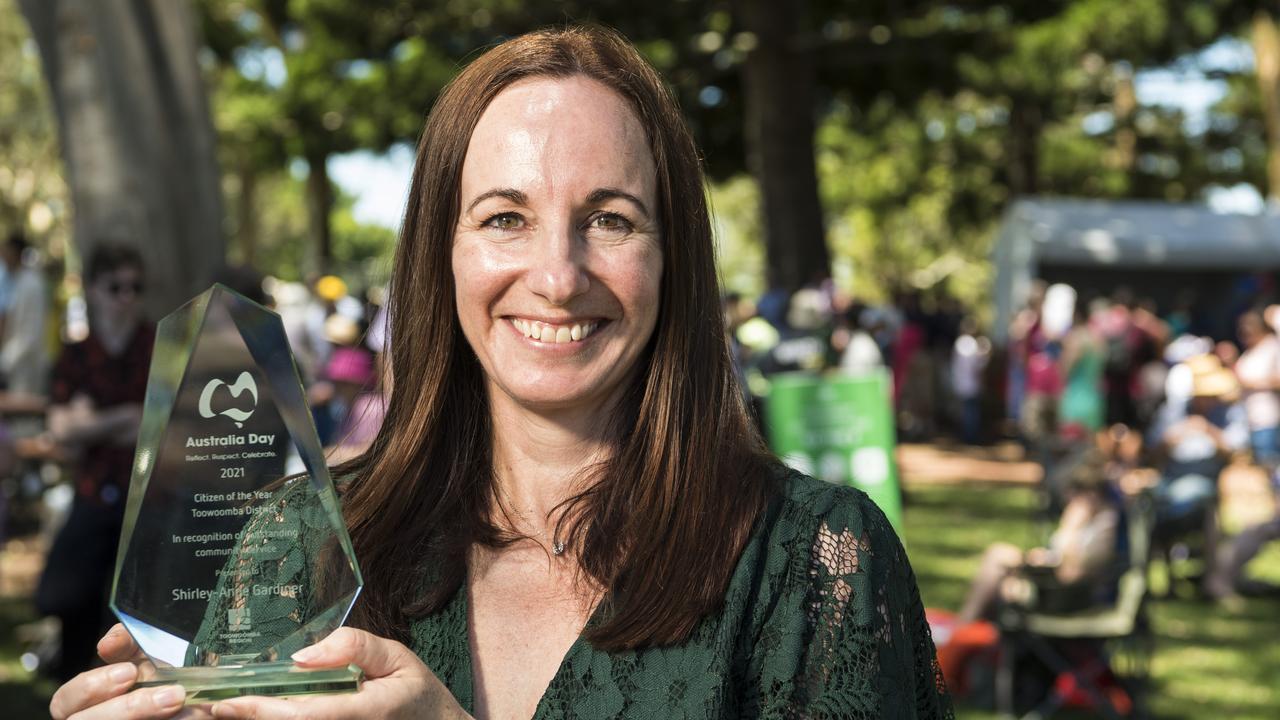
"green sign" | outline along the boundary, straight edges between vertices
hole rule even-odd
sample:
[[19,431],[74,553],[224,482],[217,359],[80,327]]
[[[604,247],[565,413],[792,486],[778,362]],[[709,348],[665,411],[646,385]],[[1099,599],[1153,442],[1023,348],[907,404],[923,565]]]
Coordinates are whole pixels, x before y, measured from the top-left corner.
[[834,374],[820,377],[801,373],[776,375],[770,378],[771,388],[766,404],[766,421],[773,450],[790,466],[807,474],[834,484],[852,485],[866,492],[887,516],[897,531],[901,533],[901,498],[894,455],[895,434],[891,408],[891,385],[886,371],[857,376]]

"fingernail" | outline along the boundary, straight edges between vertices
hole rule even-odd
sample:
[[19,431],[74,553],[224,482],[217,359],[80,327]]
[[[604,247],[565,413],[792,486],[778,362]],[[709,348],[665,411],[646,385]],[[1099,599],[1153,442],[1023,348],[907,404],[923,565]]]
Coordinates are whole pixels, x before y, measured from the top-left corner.
[[291,657],[295,662],[307,662],[315,659],[321,655],[321,652],[314,646],[309,646],[298,651],[292,654]]
[[175,706],[181,703],[185,698],[185,689],[178,685],[172,685],[163,687],[157,690],[153,696],[153,701],[157,707],[165,708]]
[[120,664],[112,667],[109,671],[109,677],[112,682],[118,684],[131,681],[136,677],[136,670],[132,664]]

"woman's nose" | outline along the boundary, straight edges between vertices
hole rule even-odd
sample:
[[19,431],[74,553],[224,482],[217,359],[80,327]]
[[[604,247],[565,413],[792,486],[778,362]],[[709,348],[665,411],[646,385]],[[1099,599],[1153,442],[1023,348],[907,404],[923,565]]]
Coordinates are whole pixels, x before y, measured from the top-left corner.
[[531,254],[530,265],[526,274],[527,282],[531,290],[544,298],[552,305],[563,306],[588,290],[589,280],[585,266],[585,247],[575,228],[567,228],[555,231],[544,230],[534,244],[537,249]]

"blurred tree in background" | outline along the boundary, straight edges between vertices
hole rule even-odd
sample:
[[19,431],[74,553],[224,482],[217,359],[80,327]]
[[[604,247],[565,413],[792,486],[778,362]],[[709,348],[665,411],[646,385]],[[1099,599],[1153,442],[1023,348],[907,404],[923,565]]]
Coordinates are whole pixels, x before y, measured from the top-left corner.
[[205,287],[225,258],[219,177],[205,87],[196,57],[200,44],[188,3],[160,0],[18,0],[39,52],[58,122],[58,133],[71,200],[75,243],[82,256],[96,243],[108,241],[132,244],[145,250],[150,272],[147,300],[154,315],[168,312]]
[[52,114],[36,48],[30,41],[25,25],[17,9],[10,0],[0,0],[0,160],[0,228],[30,230],[33,240],[55,255],[61,255],[69,235],[68,226],[67,189],[63,180],[55,120]]
[[[1005,206],[1018,195],[1047,194],[1105,198],[1202,199],[1208,190],[1248,183],[1264,190],[1280,183],[1267,177],[1268,157],[1280,144],[1280,70],[1280,43],[1270,5],[1260,0],[875,0],[799,0],[695,0],[650,4],[624,0],[366,0],[193,0],[202,36],[201,66],[211,89],[232,257],[291,278],[333,269],[374,274],[393,242],[391,232],[357,222],[329,175],[329,161],[354,151],[378,153],[415,143],[425,112],[454,73],[485,46],[536,27],[583,21],[610,24],[628,35],[670,81],[704,150],[722,237],[723,277],[730,288],[756,293],[770,283],[789,288],[829,275],[847,290],[875,300],[903,287],[951,293],[970,301],[981,300],[989,284],[990,238]],[[1230,91],[1200,120],[1169,105],[1142,105],[1134,78],[1153,68],[1191,68],[1224,81]],[[1278,60],[1253,67],[1197,69],[1201,50],[1227,41]]]

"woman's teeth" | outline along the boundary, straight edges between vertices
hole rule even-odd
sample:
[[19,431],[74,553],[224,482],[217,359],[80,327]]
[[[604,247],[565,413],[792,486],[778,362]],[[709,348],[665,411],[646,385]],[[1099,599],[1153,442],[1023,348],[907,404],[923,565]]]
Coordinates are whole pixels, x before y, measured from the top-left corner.
[[598,328],[599,322],[579,323],[558,326],[546,324],[539,321],[529,321],[518,318],[511,318],[514,327],[528,338],[544,343],[564,343],[580,341],[592,334]]

